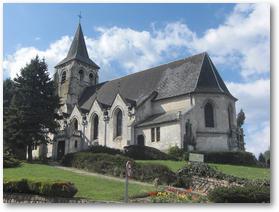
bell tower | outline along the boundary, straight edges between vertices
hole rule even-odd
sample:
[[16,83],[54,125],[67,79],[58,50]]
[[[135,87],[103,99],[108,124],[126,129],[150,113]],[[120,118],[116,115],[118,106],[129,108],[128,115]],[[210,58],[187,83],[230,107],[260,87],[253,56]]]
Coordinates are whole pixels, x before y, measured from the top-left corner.
[[83,34],[80,22],[79,23],[73,40],[66,58],[64,59],[55,66],[56,71],[55,72],[54,78],[56,85],[57,93],[61,100],[62,105],[60,109],[63,113],[70,114],[75,104],[77,104],[80,96],[85,88],[89,86],[98,84],[98,76],[99,66],[96,64],[89,58]]

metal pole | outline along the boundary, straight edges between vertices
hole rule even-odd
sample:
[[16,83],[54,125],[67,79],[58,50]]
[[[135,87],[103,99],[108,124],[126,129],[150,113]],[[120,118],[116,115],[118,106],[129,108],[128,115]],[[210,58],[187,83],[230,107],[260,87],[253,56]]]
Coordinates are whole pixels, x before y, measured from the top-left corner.
[[125,187],[124,202],[127,203],[128,203],[128,178],[131,177],[132,173],[131,165],[131,161],[127,161],[125,168]]
[[124,199],[125,203],[128,203],[128,181],[127,168],[126,169],[125,184],[125,195]]
[[104,142],[104,146],[106,146],[106,142],[107,132],[107,121],[105,119],[105,135]]

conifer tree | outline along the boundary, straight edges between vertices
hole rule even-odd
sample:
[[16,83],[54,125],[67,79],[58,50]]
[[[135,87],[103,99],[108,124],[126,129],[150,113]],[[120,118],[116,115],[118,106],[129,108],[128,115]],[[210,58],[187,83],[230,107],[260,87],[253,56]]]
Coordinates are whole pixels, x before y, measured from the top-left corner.
[[28,160],[32,160],[32,147],[43,143],[45,144],[50,141],[49,136],[50,133],[55,133],[58,126],[57,121],[59,117],[56,112],[59,107],[59,99],[55,92],[54,82],[50,79],[47,68],[47,65],[44,60],[40,60],[37,55],[25,68],[21,69],[20,74],[14,79],[16,90],[15,95],[13,99],[6,118],[6,128],[8,128],[5,137],[10,145],[18,145],[27,147],[28,155]]

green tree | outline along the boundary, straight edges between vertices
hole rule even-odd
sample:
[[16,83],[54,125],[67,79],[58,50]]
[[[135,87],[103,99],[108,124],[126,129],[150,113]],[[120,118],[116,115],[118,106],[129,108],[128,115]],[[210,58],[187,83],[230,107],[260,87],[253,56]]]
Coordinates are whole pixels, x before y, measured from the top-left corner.
[[50,133],[55,133],[58,127],[58,122],[56,121],[60,118],[56,113],[59,107],[59,99],[55,92],[54,82],[50,79],[47,68],[47,64],[37,56],[37,57],[31,60],[30,64],[27,64],[25,68],[21,69],[20,74],[14,79],[16,91],[6,118],[6,128],[8,128],[5,137],[10,146],[14,144],[19,144],[27,147],[28,155],[28,161],[32,160],[32,147],[43,143],[45,144],[49,142],[49,137]]
[[[5,79],[3,83],[3,123],[7,122],[6,121],[6,119],[8,112],[10,106],[15,92],[15,83],[10,79]],[[3,142],[4,152],[10,152],[11,150],[11,149],[8,145],[5,138],[6,133],[7,129],[6,125],[4,124],[3,127],[3,131],[4,137]]]
[[258,160],[263,163],[265,163],[265,158],[263,154],[261,153],[260,152],[259,159]]
[[246,116],[245,118],[245,114],[242,109],[241,109],[237,116],[237,125],[238,127],[242,127],[242,126],[244,123]]

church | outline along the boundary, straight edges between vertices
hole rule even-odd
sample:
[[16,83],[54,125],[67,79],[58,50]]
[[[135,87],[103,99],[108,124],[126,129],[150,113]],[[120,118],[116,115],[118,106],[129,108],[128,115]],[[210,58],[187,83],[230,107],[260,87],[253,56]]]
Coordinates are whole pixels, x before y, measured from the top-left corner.
[[61,159],[64,154],[85,150],[96,145],[101,145],[113,148],[121,149],[129,145],[143,145],[153,147],[166,152],[170,147],[177,146],[186,150],[209,151],[236,151],[241,149],[236,132],[236,117],[235,104],[237,100],[229,91],[208,54],[205,52],[125,76],[111,81],[99,82],[99,75],[101,68],[89,57],[81,25],[79,24],[67,55],[64,59],[55,66],[54,78],[56,85],[57,93],[61,99],[62,106],[59,111],[65,119],[60,123],[61,129],[53,138],[53,142],[47,148],[47,155],[55,159]]

